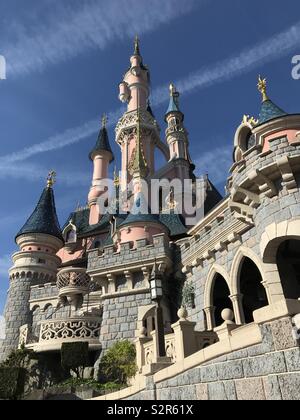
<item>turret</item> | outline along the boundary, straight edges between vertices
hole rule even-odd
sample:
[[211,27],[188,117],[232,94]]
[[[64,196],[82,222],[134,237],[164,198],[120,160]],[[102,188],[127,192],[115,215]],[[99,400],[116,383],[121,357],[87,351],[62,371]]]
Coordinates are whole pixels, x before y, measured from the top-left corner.
[[183,124],[184,119],[184,115],[181,111],[179,107],[179,98],[180,94],[172,83],[170,86],[170,99],[169,106],[166,113],[165,120],[168,126],[166,132],[166,140],[169,146],[170,152],[170,160],[177,159],[182,159],[186,160],[189,164],[193,164],[192,163],[189,152],[189,147],[188,134]]
[[[134,53],[130,59],[130,67],[126,72],[120,85],[119,98],[122,102],[127,103],[127,110],[119,121],[116,127],[116,142],[121,146],[122,160],[122,166],[121,171],[122,175],[121,182],[121,191],[125,191],[132,178],[132,175],[129,170],[137,150],[141,148],[148,169],[148,173],[151,177],[155,171],[154,152],[156,145],[160,144],[160,130],[153,113],[149,104],[150,82],[150,74],[148,68],[143,64],[143,60],[141,55],[139,41],[137,36],[135,40]],[[138,122],[139,124],[139,134],[140,138],[138,138]],[[137,144],[140,140],[140,145]]]
[[102,121],[102,125],[96,144],[92,150],[89,155],[90,159],[93,163],[94,168],[93,173],[92,183],[88,197],[88,204],[90,208],[90,213],[89,224],[93,225],[98,223],[101,215],[99,211],[99,206],[97,205],[97,201],[101,195],[106,192],[107,184],[103,181],[108,178],[108,172],[109,164],[114,160],[114,156],[110,146],[109,141],[108,135],[106,127],[107,120],[106,116],[103,116]]
[[119,99],[124,103],[128,104],[127,112],[133,111],[139,108],[146,110],[148,105],[150,75],[147,67],[143,64],[143,60],[140,51],[139,40],[137,36],[135,39],[134,52],[130,59],[130,67],[126,73],[123,80],[119,86]]
[[5,311],[6,327],[6,337],[3,346],[4,353],[0,356],[4,358],[14,349],[19,345],[19,330],[21,326],[31,323],[31,315],[29,306],[31,286],[42,284],[49,282],[56,282],[56,274],[61,261],[56,255],[58,251],[63,245],[63,240],[56,212],[53,189],[52,189],[55,173],[51,172],[48,178],[47,186],[43,191],[35,209],[16,237],[16,242],[19,247],[19,251],[12,255],[13,263],[13,267],[9,270],[10,284]]

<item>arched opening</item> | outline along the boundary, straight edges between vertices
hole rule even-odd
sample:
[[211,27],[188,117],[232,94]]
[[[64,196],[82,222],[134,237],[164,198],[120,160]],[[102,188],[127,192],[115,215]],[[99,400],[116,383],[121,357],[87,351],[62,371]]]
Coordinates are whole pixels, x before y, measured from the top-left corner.
[[268,305],[268,301],[265,289],[262,283],[263,280],[260,272],[256,265],[252,260],[248,258],[244,258],[242,262],[240,273],[240,290],[243,297],[243,306],[245,321],[246,323],[250,323],[254,321],[253,316],[254,311]]
[[227,283],[221,274],[216,274],[214,281],[213,291],[212,293],[213,307],[215,307],[214,318],[215,316],[215,326],[221,325],[224,321],[221,316],[222,311],[227,308],[233,309],[232,304],[230,297],[230,291]]
[[296,299],[300,298],[300,240],[285,240],[278,248],[276,257],[278,269],[280,277],[285,298],[288,299]]
[[68,243],[72,242],[76,242],[76,233],[74,229],[70,229],[66,234],[66,242]]

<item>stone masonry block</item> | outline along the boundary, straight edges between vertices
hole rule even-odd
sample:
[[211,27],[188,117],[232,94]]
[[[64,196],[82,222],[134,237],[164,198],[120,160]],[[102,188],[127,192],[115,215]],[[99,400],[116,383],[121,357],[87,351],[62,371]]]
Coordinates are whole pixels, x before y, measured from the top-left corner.
[[279,374],[278,379],[282,395],[282,399],[285,400],[300,400],[300,373],[288,373],[290,374],[280,375]]
[[250,358],[243,360],[243,366],[245,377],[254,377],[266,375],[271,374],[286,372],[286,368],[284,356],[283,352],[275,352],[277,353],[272,353],[262,356]]
[[213,382],[218,380],[218,376],[217,369],[215,365],[210,365],[208,366],[203,367],[199,370],[201,370],[201,378],[202,382]]
[[208,392],[209,400],[236,400],[236,395],[235,386],[233,381],[228,381],[228,383],[224,382],[220,382],[212,383],[208,384]]
[[208,385],[206,384],[197,384],[195,390],[196,388],[196,399],[199,400],[208,400]]
[[284,354],[286,362],[288,372],[299,371],[300,373],[300,348],[298,347],[293,349],[285,351]]
[[242,361],[232,361],[230,362],[222,363],[217,365],[218,380],[219,379],[220,380],[239,379],[244,377]]
[[261,378],[254,378],[250,379],[241,379],[235,380],[236,392],[238,401],[239,400],[265,400],[266,398],[262,380]]
[[282,397],[281,393],[278,378],[278,376],[274,375],[270,375],[270,376],[263,378],[263,382],[266,396],[267,401],[268,400],[282,400]]
[[285,318],[280,320],[272,322],[271,325],[272,332],[275,348],[277,350],[281,350],[294,347],[298,344],[297,343],[294,339],[292,333],[293,328],[292,323],[290,318]]

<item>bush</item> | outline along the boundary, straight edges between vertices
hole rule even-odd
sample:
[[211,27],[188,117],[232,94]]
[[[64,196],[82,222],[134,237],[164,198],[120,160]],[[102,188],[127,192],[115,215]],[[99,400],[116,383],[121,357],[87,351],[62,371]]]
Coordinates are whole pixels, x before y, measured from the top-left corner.
[[92,379],[70,378],[54,387],[59,388],[65,389],[68,388],[73,388],[77,389],[81,387],[85,387],[93,389],[97,391],[105,391],[112,392],[117,391],[123,388],[125,386],[121,384],[117,384],[114,382],[110,382],[103,384],[100,383]]
[[26,368],[32,359],[36,358],[36,356],[32,350],[27,350],[23,344],[20,349],[14,350],[10,353],[6,360],[0,364],[0,368],[5,367],[7,367]]
[[22,396],[24,390],[26,374],[26,370],[22,368],[16,367],[0,367],[0,399],[8,399],[13,400],[17,399]]
[[100,373],[103,377],[102,380],[106,382],[113,382],[119,384],[127,384],[128,379],[132,377],[136,374],[137,370],[136,361],[136,353],[134,344],[127,340],[116,342],[107,352],[106,352],[101,361],[100,366]]
[[73,343],[63,343],[61,349],[61,364],[64,369],[74,371],[78,379],[83,375],[84,368],[89,364],[88,346],[88,342],[77,342]]

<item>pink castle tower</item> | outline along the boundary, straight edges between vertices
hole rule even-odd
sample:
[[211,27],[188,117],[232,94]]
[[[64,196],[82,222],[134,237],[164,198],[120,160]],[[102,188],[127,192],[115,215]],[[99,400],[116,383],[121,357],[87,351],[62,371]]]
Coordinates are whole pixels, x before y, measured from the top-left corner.
[[102,122],[102,127],[100,131],[96,145],[90,153],[89,157],[93,161],[94,169],[93,173],[92,184],[88,197],[88,204],[90,208],[89,224],[94,225],[98,223],[101,215],[99,212],[99,206],[97,205],[97,201],[101,195],[106,192],[106,185],[103,184],[102,181],[108,178],[108,169],[109,165],[114,159],[113,153],[110,146],[109,141],[106,125],[107,121],[107,117],[103,115]]
[[[147,176],[151,177],[155,171],[154,154],[156,146],[160,149],[168,160],[169,152],[167,146],[160,141],[160,129],[154,117],[149,104],[150,84],[150,73],[148,68],[143,64],[143,60],[140,52],[139,41],[136,36],[135,42],[134,53],[130,59],[130,66],[119,86],[119,98],[123,103],[127,103],[127,110],[118,123],[116,127],[116,140],[121,148],[122,158],[121,171],[122,169],[121,186],[121,190],[124,191],[127,185],[131,180],[133,176],[129,169],[133,164],[136,154],[137,147],[142,150],[147,168]],[[138,145],[137,134],[138,118],[140,127],[141,145]]]

